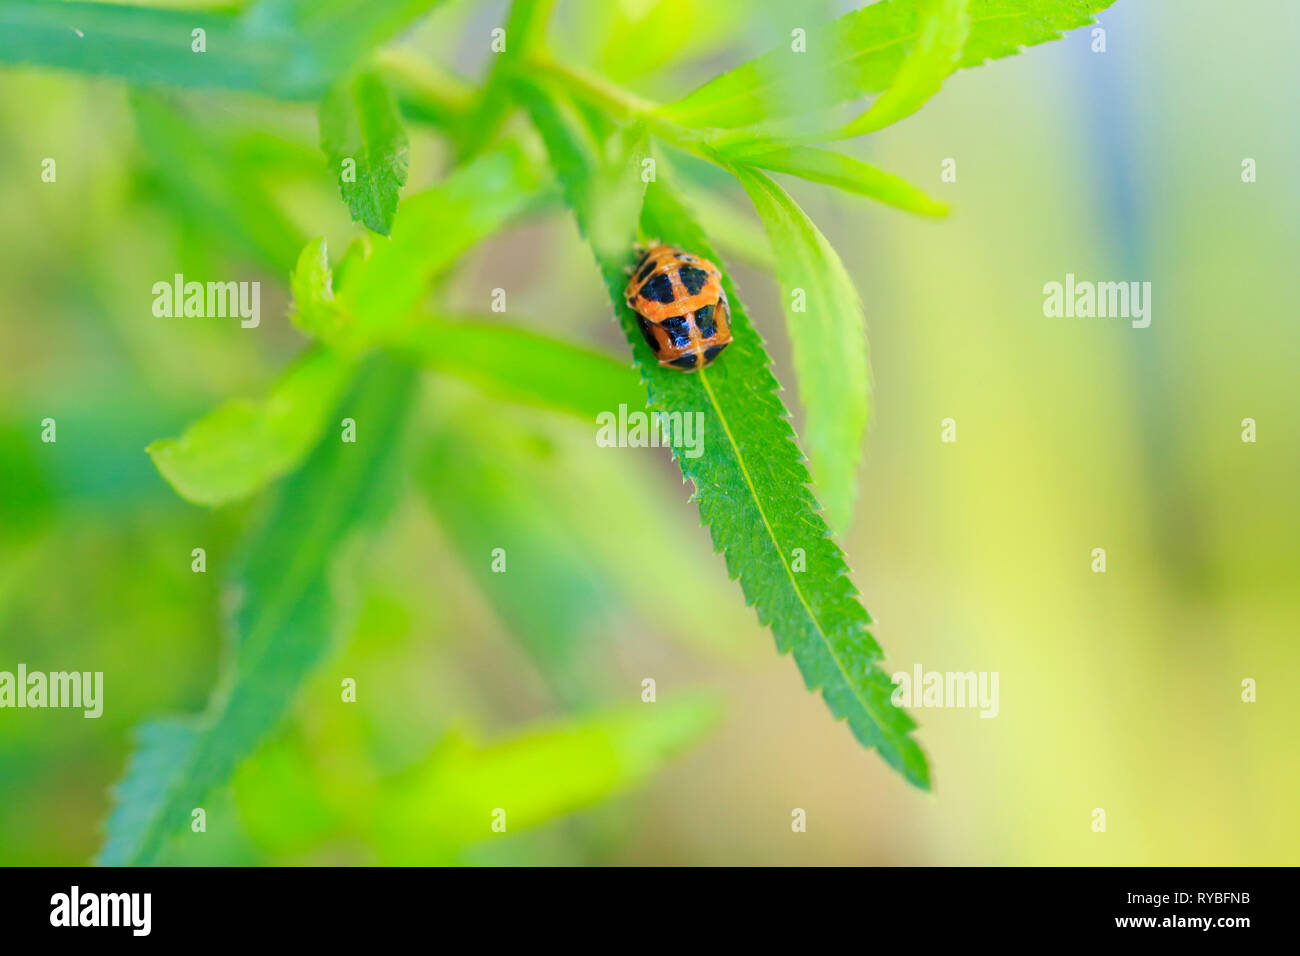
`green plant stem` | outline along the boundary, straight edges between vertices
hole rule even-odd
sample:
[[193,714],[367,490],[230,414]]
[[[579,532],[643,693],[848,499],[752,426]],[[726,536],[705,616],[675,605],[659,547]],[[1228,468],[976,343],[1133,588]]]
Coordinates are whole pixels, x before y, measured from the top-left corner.
[[709,133],[685,127],[664,118],[657,113],[660,105],[642,98],[594,73],[550,60],[533,59],[525,68],[531,73],[540,73],[558,85],[566,92],[600,109],[610,116],[627,121],[642,121],[650,132],[666,142],[712,162],[717,160],[707,152]]

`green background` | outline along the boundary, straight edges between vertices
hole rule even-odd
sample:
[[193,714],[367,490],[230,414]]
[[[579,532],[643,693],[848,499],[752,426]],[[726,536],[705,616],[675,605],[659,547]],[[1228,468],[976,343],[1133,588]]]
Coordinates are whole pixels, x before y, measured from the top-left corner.
[[[921,113],[851,148],[953,205],[948,220],[930,221],[799,181],[786,184],[833,242],[860,289],[871,337],[874,404],[855,524],[842,542],[888,658],[886,670],[998,671],[1001,712],[913,709],[935,775],[933,797],[910,788],[831,719],[742,603],[663,450],[596,448],[595,426],[497,401],[452,378],[424,375],[396,510],[376,533],[339,549],[337,649],[304,688],[285,723],[230,787],[207,800],[208,833],[177,839],[172,862],[1271,864],[1299,862],[1300,507],[1294,278],[1299,201],[1294,50],[1300,12],[1282,1],[1251,3],[1252,15],[1205,1],[1120,4],[1102,15],[1108,51],[1094,54],[1088,30],[951,79]],[[340,251],[355,233],[318,151],[315,111],[238,94],[186,93],[187,125],[150,125],[119,82],[6,67],[0,90],[0,669],[104,670],[105,713],[0,710],[0,863],[82,863],[93,859],[137,723],[202,709],[222,662],[223,576],[266,501],[209,510],[183,503],[157,474],[143,448],[230,397],[261,395],[304,343],[287,320],[287,267],[306,238],[323,232]],[[434,295],[439,305],[627,354],[588,250],[558,207],[473,250]],[[848,7],[665,2],[656,23],[696,22],[685,37],[658,29],[639,76],[621,78],[651,98],[666,100]],[[150,287],[179,271],[189,278],[262,281],[262,328],[242,331],[235,320],[154,318]],[[1043,317],[1043,285],[1066,276],[1153,283],[1153,323]],[[449,3],[402,40],[403,46],[477,76],[503,5]],[[618,69],[598,8],[629,16],[651,4],[561,4],[550,48],[596,68]],[[750,266],[729,264],[787,388],[797,396],[774,280]],[[457,831],[461,807],[507,803],[533,784],[539,792],[506,834]],[[436,182],[450,159],[436,136],[412,125],[410,192]],[[275,206],[238,209],[211,199],[228,182],[273,196]],[[742,192],[718,176],[699,185],[749,216]],[[656,678],[662,715],[643,722],[642,678]],[[495,546],[511,555],[506,576],[486,570]],[[508,289],[506,314],[487,313],[492,288]],[[339,681],[357,679],[358,703],[339,703]],[[39,442],[44,417],[58,419],[57,445]],[[207,548],[208,573],[191,573],[191,548]],[[40,182],[42,158],[58,159],[57,183]],[[790,832],[794,807],[808,811],[807,833]],[[958,442],[940,442],[942,419],[956,419]],[[1244,157],[1258,161],[1258,182],[1240,181]],[[1258,702],[1240,701],[1244,678],[1258,682]],[[1240,441],[1245,417],[1258,422],[1258,442]],[[957,182],[940,182],[943,159],[956,159]],[[1090,571],[1095,547],[1107,550],[1106,574]],[[1106,833],[1092,832],[1093,808],[1107,811]]]

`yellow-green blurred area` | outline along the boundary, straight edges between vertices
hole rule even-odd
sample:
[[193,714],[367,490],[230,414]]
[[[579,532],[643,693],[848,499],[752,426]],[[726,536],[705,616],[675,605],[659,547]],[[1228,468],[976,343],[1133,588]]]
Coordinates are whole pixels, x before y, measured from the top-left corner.
[[[287,720],[206,804],[206,833],[178,829],[167,863],[783,864],[1300,864],[1300,495],[1300,344],[1294,298],[1300,215],[1293,3],[1119,2],[1101,15],[1105,52],[1089,29],[952,77],[918,114],[846,148],[952,205],[949,218],[931,221],[805,182],[781,179],[830,239],[858,285],[869,329],[874,398],[855,522],[842,541],[890,671],[998,672],[999,710],[912,708],[934,775],[933,795],[915,791],[835,720],[744,605],[665,449],[596,447],[596,424],[510,403],[434,371],[423,375],[395,510],[334,555],[335,648],[293,701]],[[104,711],[0,709],[0,864],[89,863],[140,723],[201,712],[222,670],[227,574],[267,497],[209,510],[184,502],[158,474],[143,449],[230,398],[262,396],[307,343],[287,319],[289,270],[306,240],[323,234],[338,251],[356,234],[318,148],[315,107],[226,92],[132,92],[119,81],[5,66],[0,90],[0,669],[103,671]],[[662,102],[859,4],[592,0],[560,3],[548,32],[550,52]],[[430,309],[538,330],[625,359],[628,353],[589,251],[558,202],[473,250],[429,293]],[[393,49],[478,84],[504,3],[445,3]],[[174,276],[262,282],[262,322],[154,316],[151,287]],[[1046,318],[1043,286],[1077,279],[1152,283],[1150,328],[1116,318]],[[728,261],[796,414],[799,406],[775,280],[752,264]],[[408,195],[439,181],[453,157],[435,128],[412,119]],[[688,191],[752,220],[743,192],[721,172],[681,159]],[[57,443],[41,442],[45,418],[57,421]],[[509,294],[504,314],[489,309],[496,288]],[[43,159],[57,160],[57,181],[42,182]]]

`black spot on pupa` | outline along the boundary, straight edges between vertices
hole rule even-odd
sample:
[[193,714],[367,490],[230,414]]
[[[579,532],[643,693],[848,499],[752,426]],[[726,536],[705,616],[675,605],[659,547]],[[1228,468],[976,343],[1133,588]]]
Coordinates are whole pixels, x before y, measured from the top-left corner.
[[659,343],[652,330],[651,325],[645,318],[638,317],[639,326],[645,340],[650,348],[654,353],[658,354],[659,350]]
[[674,300],[672,283],[668,274],[658,274],[641,286],[640,295],[649,300],[663,304],[671,304]]
[[702,337],[709,338],[713,336],[717,330],[713,315],[714,305],[708,305],[702,307],[695,312],[695,321]]
[[721,345],[716,345],[708,347],[704,352],[704,361],[706,364],[714,359],[726,346],[725,344]]
[[636,281],[641,282],[654,270],[656,264],[652,261],[646,263],[639,273],[636,277]]
[[684,266],[679,269],[679,276],[688,293],[692,295],[698,294],[707,282],[708,275],[705,271],[693,266]]
[[697,355],[691,353],[672,360],[670,364],[679,368],[690,369],[696,366]]
[[689,327],[686,316],[676,316],[665,319],[661,324],[668,333],[673,347],[684,347],[690,344]]

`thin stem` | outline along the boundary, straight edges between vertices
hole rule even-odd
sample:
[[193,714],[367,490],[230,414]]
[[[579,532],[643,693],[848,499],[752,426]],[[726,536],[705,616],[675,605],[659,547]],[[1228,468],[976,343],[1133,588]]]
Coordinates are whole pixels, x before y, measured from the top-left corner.
[[598,75],[580,68],[550,60],[532,59],[527,68],[543,73],[564,87],[567,92],[599,108],[610,115],[628,121],[642,121],[649,131],[660,138],[698,156],[710,158],[704,150],[709,138],[707,133],[684,127],[658,115],[659,104],[640,97]]

